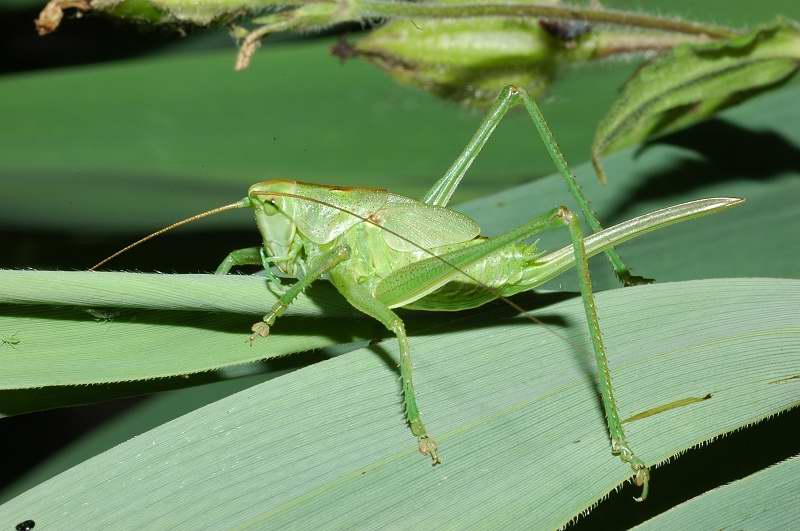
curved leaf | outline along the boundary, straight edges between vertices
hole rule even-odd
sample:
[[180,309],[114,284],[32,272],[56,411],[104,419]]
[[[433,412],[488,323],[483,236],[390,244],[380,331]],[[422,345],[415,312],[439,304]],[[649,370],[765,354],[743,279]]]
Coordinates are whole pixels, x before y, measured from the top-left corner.
[[643,530],[704,529],[788,529],[797,528],[800,523],[800,508],[797,504],[797,494],[800,490],[800,455],[763,470],[730,484],[715,489],[686,502],[634,528]]
[[795,73],[800,63],[800,29],[786,22],[781,22],[747,35],[720,42],[681,45],[642,68],[626,84],[622,94],[609,111],[597,129],[592,147],[592,160],[601,182],[607,179],[599,160],[604,154],[632,145],[652,136],[669,132],[706,119],[720,110],[759,93],[759,89],[773,85]]
[[[560,331],[563,339],[523,320],[495,322],[489,329],[473,329],[486,321],[486,312],[467,320],[465,330],[412,339],[420,404],[431,432],[438,437],[445,462],[434,469],[416,452],[416,443],[402,421],[393,340],[375,348],[349,353],[233,395],[147,432],[42,484],[0,507],[3,522],[33,518],[44,527],[117,529],[239,527],[282,528],[389,526],[397,528],[502,526],[554,528],[565,524],[624,481],[630,471],[610,454],[602,411],[598,408],[590,351],[583,329],[583,308],[577,298],[551,307],[550,313],[570,323]],[[795,387],[777,383],[800,373],[800,316],[800,281],[771,279],[722,279],[645,286],[601,293],[597,299],[611,355],[610,361],[623,418],[689,397],[712,395],[708,399],[627,423],[629,441],[647,463],[656,464],[689,447],[799,404]]]

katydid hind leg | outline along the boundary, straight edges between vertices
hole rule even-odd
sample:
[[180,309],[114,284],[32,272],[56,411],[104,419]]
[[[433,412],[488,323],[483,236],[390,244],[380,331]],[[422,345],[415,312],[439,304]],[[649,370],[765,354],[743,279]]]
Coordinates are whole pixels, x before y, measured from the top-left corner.
[[642,488],[642,494],[637,500],[642,501],[647,497],[649,486],[649,470],[642,460],[637,457],[628,444],[617,409],[606,351],[603,340],[593,294],[587,256],[584,244],[583,233],[577,217],[565,207],[561,207],[558,214],[569,229],[575,257],[577,275],[596,362],[599,374],[599,388],[611,441],[613,455],[619,456],[622,461],[630,465],[635,474],[635,483]]
[[430,456],[433,465],[440,463],[436,442],[429,436],[422,420],[416,400],[416,395],[413,384],[413,365],[411,360],[409,344],[403,321],[387,306],[377,299],[348,272],[337,267],[330,272],[330,279],[336,288],[348,301],[355,308],[379,321],[389,330],[394,333],[398,340],[400,356],[399,364],[403,396],[405,415],[413,435],[417,437],[420,452]]
[[[425,195],[423,202],[438,206],[446,206],[463,177],[509,109],[520,103],[524,106],[549,154],[593,232],[597,232],[603,229],[588,199],[573,174],[540,109],[534,100],[521,88],[509,86],[502,90],[490,108],[478,129],[459,156],[447,171]],[[619,280],[626,286],[653,282],[645,277],[632,275],[618,253],[613,247],[605,251]]]
[[515,104],[516,97],[513,87],[506,87],[498,96],[490,108],[478,129],[458,157],[447,170],[444,176],[437,181],[425,195],[423,202],[436,206],[446,206],[460,183],[463,177],[509,109]]
[[311,262],[307,273],[290,288],[280,296],[269,313],[264,316],[262,320],[254,324],[251,328],[252,334],[249,339],[251,343],[258,337],[265,337],[269,335],[270,328],[296,298],[301,293],[316,280],[336,266],[350,257],[350,247],[343,245],[334,248],[321,255]]
[[[588,199],[576,179],[539,107],[534,100],[522,88],[516,88],[516,93],[528,113],[557,169],[575,200],[593,232],[599,232],[603,229]],[[619,280],[626,286],[650,283],[654,280],[643,277],[632,275],[615,248],[609,248],[605,252]]]

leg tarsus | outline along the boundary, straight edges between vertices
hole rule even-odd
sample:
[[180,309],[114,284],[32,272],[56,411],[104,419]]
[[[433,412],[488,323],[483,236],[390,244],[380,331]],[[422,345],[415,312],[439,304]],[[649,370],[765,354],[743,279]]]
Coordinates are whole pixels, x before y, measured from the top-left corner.
[[636,457],[626,442],[620,442],[616,440],[612,442],[612,453],[619,456],[622,461],[629,464],[635,474],[633,480],[635,485],[642,488],[641,496],[633,498],[638,502],[642,502],[647,498],[649,491],[649,481],[650,477],[649,470],[642,460]]
[[[262,320],[253,324],[251,328],[252,334],[249,339],[251,346],[257,337],[266,337],[270,334],[270,329],[277,319],[288,307],[291,301],[285,302],[282,300],[278,300],[273,306],[270,312],[262,318]],[[284,296],[289,296],[292,300],[296,295],[290,295],[288,291]]]
[[437,451],[438,447],[437,443],[431,438],[427,436],[419,437],[419,449],[420,453],[431,456],[432,464],[434,466],[441,463],[441,459],[440,459]]
[[620,282],[626,287],[650,284],[656,281],[654,279],[641,276],[632,275],[629,270],[626,268],[622,270],[615,270],[615,273]]
[[251,346],[257,337],[268,337],[270,330],[270,325],[265,321],[260,321],[252,324],[251,330],[253,333],[249,338],[249,342]]
[[642,488],[641,496],[637,497],[634,497],[634,500],[638,502],[642,502],[646,500],[648,496],[649,492],[649,470],[642,462],[642,467],[637,469],[633,464],[630,466],[636,470],[636,474],[634,480],[636,485]]

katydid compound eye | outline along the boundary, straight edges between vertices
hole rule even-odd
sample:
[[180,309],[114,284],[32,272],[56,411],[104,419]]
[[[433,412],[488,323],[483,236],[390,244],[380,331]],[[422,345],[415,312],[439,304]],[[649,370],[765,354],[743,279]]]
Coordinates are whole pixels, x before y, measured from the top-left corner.
[[271,216],[276,214],[280,211],[276,205],[274,197],[263,202],[262,210],[267,214],[265,215]]

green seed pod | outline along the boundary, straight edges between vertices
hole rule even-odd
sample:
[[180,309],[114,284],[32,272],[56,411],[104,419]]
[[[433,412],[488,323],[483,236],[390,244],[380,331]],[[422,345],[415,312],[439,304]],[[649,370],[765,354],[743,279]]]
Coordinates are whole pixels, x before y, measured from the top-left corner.
[[[509,84],[521,87],[534,97],[541,95],[549,87],[561,65],[611,58],[656,53],[686,42],[702,42],[708,39],[703,36],[590,24],[585,21],[525,18],[462,18],[458,19],[400,20],[392,21],[370,33],[352,46],[342,42],[332,50],[342,58],[360,56],[383,69],[398,81],[414,85],[440,96],[474,106],[487,106],[502,89]],[[449,0],[455,4],[462,0]]]
[[549,31],[536,20],[508,19],[483,19],[416,21],[393,21],[373,31],[350,47],[338,45],[333,52],[343,57],[360,56],[383,69],[398,81],[414,85],[446,98],[477,106],[489,104],[505,85],[513,84],[524,88],[533,96],[540,95],[548,86],[554,77],[559,53],[565,46],[563,40]]

